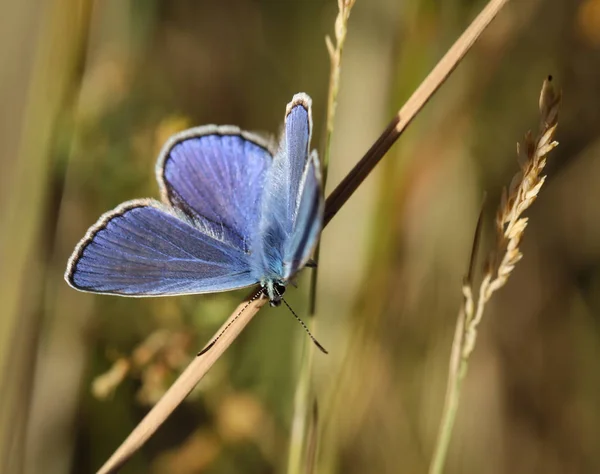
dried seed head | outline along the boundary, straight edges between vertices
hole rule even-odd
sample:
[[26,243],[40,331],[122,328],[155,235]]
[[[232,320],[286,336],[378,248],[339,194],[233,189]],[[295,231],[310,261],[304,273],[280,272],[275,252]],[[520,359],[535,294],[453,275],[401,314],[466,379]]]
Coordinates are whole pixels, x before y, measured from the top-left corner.
[[553,139],[557,124],[558,110],[562,94],[556,93],[551,83],[553,78],[549,77],[544,81],[540,95],[539,104],[541,119],[541,127],[536,140],[530,131],[526,134],[523,142],[517,145],[518,162],[521,169],[514,176],[508,189],[503,190],[498,210],[496,215],[497,241],[495,252],[496,257],[488,259],[495,267],[485,269],[491,273],[495,273],[497,281],[492,282],[495,289],[502,286],[518,261],[522,258],[519,246],[528,222],[522,215],[536,199],[545,181],[545,176],[540,176],[546,164],[546,155],[558,145]]

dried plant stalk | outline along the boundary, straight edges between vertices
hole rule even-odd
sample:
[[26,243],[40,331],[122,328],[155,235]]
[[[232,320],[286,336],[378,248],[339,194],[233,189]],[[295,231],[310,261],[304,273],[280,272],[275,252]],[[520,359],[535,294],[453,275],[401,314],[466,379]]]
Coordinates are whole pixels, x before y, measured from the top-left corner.
[[[491,253],[484,267],[483,277],[478,292],[477,301],[473,298],[474,291],[471,271],[465,280],[462,290],[464,298],[459,314],[453,343],[445,404],[435,450],[429,470],[430,474],[438,474],[442,472],[458,407],[462,385],[468,369],[468,363],[476,343],[478,327],[482,320],[486,305],[494,293],[505,285],[516,264],[523,257],[519,246],[529,220],[522,215],[530,207],[537,197],[546,177],[541,175],[546,163],[547,154],[559,144],[553,140],[558,121],[558,112],[562,94],[555,92],[550,75],[543,83],[539,104],[541,118],[540,129],[535,141],[531,132],[527,133],[522,144],[517,144],[517,153],[520,170],[513,178],[509,188],[503,190],[495,221],[497,239],[495,248]],[[472,252],[469,268],[472,268],[475,256]],[[474,239],[478,241],[478,231]]]
[[325,225],[331,220],[360,185],[434,94],[445,81],[471,48],[475,42],[509,0],[490,0],[484,8],[447,52],[394,117],[381,135],[357,164],[327,198],[324,219]]
[[[201,357],[194,358],[190,364],[182,373],[160,400],[134,429],[123,443],[100,469],[97,474],[106,474],[116,472],[150,437],[166,419],[189,394],[245,327],[268,300],[264,298],[253,298],[256,292],[252,292],[245,301],[240,304],[216,334],[220,334],[222,329],[226,327],[236,318],[235,324],[231,325],[214,344],[208,352]],[[244,307],[244,311],[239,313]]]
[[[318,428],[316,424],[316,418],[310,416],[311,397],[314,397],[312,386],[312,375],[315,351],[314,345],[309,344],[306,350],[306,355],[302,360],[294,400],[294,412],[289,447],[287,474],[297,474],[307,471],[314,466],[317,447],[316,443]],[[330,74],[328,94],[326,126],[322,165],[323,190],[325,188],[331,152],[331,145],[334,128],[340,80],[342,55],[347,34],[349,17],[356,0],[338,0],[338,13],[334,24],[335,44],[328,35],[325,40],[330,60]],[[310,319],[306,322],[314,333],[316,330],[316,305],[318,270],[318,266],[312,270],[309,291],[309,311]],[[320,244],[318,244],[313,257],[314,261],[318,263],[320,252]],[[302,347],[307,347],[305,338],[302,342]],[[312,404],[316,406],[316,399]],[[311,425],[311,420],[315,425]]]
[[338,0],[338,14],[335,21],[335,45],[328,35],[325,39],[330,59],[330,76],[327,111],[326,136],[323,161],[323,166],[324,170],[323,179],[325,180],[330,157],[331,139],[333,133],[335,116],[337,105],[337,98],[339,90],[339,85],[341,69],[341,59],[346,38],[347,32],[347,26],[350,14],[356,0]]
[[[341,71],[341,60],[347,33],[347,27],[351,11],[356,1],[356,0],[338,0],[338,14],[336,18],[334,26],[335,38],[335,45],[329,36],[324,37],[330,60],[330,73],[328,93],[327,112],[325,138],[322,163],[322,186],[325,190],[328,173],[331,151],[331,145],[334,127]],[[316,292],[318,276],[318,266],[311,274],[310,292],[309,301],[309,315],[314,316],[316,312]],[[318,244],[314,254],[314,260],[318,263],[320,251],[320,244]]]

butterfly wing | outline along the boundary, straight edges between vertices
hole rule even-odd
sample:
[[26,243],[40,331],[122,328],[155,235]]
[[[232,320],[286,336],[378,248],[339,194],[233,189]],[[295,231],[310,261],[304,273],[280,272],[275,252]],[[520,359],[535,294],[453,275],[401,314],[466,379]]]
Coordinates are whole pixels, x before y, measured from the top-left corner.
[[278,163],[282,169],[282,180],[285,184],[283,192],[283,200],[287,205],[286,214],[290,220],[295,221],[300,200],[302,179],[308,162],[310,141],[312,132],[312,117],[311,110],[312,102],[309,96],[303,93],[299,93],[294,96],[292,100],[287,106],[286,110],[284,142],[283,147],[285,154]]
[[245,251],[249,251],[251,237],[259,225],[259,208],[267,170],[271,166],[272,156],[265,142],[259,138],[231,126],[210,126],[193,128],[173,137],[165,146],[160,154],[156,169],[157,178],[164,200],[182,211],[194,220],[211,223],[222,226],[224,237],[229,242]]
[[278,153],[274,156],[272,165],[268,171],[261,206],[261,222],[253,244],[252,262],[254,275],[261,280],[272,279],[288,279],[305,264],[315,244],[322,226],[323,199],[321,189],[321,180],[318,159],[316,153],[309,156],[309,147],[312,130],[311,99],[305,94],[296,94],[287,107],[284,137]]
[[287,281],[304,266],[308,260],[312,251],[315,246],[322,228],[324,208],[324,204],[320,166],[317,153],[313,151],[310,156],[305,168],[299,187],[299,201],[291,237],[286,244],[283,255],[283,277]]
[[232,246],[219,225],[201,223],[154,200],[137,200],[124,203],[101,217],[78,245],[68,263],[65,278],[70,285],[79,290],[129,296],[152,296],[214,292],[244,287],[257,283],[251,274],[247,255],[242,249]]

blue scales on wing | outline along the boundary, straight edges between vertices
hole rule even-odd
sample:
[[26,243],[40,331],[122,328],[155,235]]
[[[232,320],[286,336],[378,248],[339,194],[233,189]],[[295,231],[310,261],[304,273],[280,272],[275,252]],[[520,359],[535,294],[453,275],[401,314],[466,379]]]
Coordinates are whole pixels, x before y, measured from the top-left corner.
[[221,241],[215,227],[213,235],[207,228],[200,230],[184,215],[178,216],[160,203],[150,200],[129,201],[101,217],[97,224],[93,226],[74,252],[67,269],[67,280],[71,285],[80,290],[132,296],[153,296],[223,291],[248,286],[257,281],[251,276],[246,253]]
[[266,147],[260,140],[231,127],[208,126],[190,130],[172,139],[164,148],[157,166],[157,177],[164,197],[171,206],[148,200],[131,201],[102,216],[76,248],[70,260],[65,277],[70,284],[79,290],[133,296],[151,296],[224,291],[251,285],[257,282],[250,263],[249,243],[257,228],[259,207],[266,173],[272,159]]
[[234,127],[205,126],[189,130],[169,141],[163,150],[157,164],[157,177],[164,199],[193,218],[213,223],[222,227],[225,238],[248,251],[250,246],[250,240],[259,223],[258,214],[267,170],[271,165],[272,157],[265,144],[257,137],[245,133]]

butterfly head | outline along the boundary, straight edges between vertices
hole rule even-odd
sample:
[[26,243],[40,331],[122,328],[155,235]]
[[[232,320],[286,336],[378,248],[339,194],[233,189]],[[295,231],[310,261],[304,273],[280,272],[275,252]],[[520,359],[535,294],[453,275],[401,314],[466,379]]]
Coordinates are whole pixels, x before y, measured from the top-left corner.
[[286,285],[283,281],[275,280],[265,280],[261,285],[265,294],[269,299],[271,307],[277,307],[281,305],[283,295],[286,289]]

